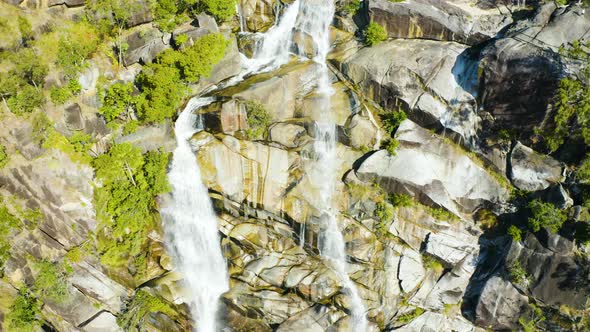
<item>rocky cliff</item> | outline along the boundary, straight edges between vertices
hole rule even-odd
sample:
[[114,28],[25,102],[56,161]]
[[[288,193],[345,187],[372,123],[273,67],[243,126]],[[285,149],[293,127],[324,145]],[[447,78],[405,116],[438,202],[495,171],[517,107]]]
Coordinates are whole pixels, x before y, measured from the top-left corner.
[[[314,42],[305,31],[295,31],[292,53],[308,55],[291,58],[278,68],[248,72],[243,64],[256,53],[257,41],[278,23],[293,0],[239,0],[234,13],[224,18],[204,1],[190,12],[180,9],[189,2],[176,1],[177,15],[162,16],[165,0],[153,5],[135,0],[124,25],[97,47],[71,76],[53,62],[42,82],[32,84],[46,95],[75,77],[81,88],[62,104],[53,99],[25,114],[17,112],[0,78],[1,111],[0,154],[0,322],[6,331],[199,331],[189,306],[190,291],[176,265],[165,236],[166,222],[158,214],[175,198],[164,190],[151,198],[149,220],[137,214],[119,229],[123,213],[101,196],[109,186],[95,159],[114,153],[112,147],[128,144],[148,163],[150,152],[166,154],[175,150],[174,114],[159,121],[144,121],[149,102],[174,100],[174,91],[187,91],[172,113],[179,112],[190,96],[213,97],[212,102],[196,111],[203,128],[189,140],[217,217],[221,248],[229,273],[229,290],[219,297],[218,319],[225,331],[351,331],[353,304],[343,278],[322,255],[321,243],[326,212],[311,170],[317,159],[317,112],[329,112],[337,129],[332,206],[344,241],[348,275],[361,297],[370,331],[469,331],[502,330],[584,331],[590,328],[587,318],[590,272],[586,234],[590,192],[584,173],[588,144],[581,138],[589,123],[568,118],[565,142],[557,149],[548,149],[542,132],[556,128],[564,79],[574,77],[585,83],[590,12],[582,4],[547,1],[390,0],[336,1],[336,13],[330,26],[329,83],[332,92],[328,109],[322,109],[316,86],[322,64],[313,60]],[[69,29],[59,22],[81,22],[98,13],[93,2],[24,0],[0,3],[0,75],[19,67],[9,54],[31,47],[40,60],[59,38],[54,32]],[[184,59],[205,59],[191,52],[203,36],[221,34],[228,43],[218,60],[196,80],[190,80]],[[171,62],[180,70],[164,77],[183,82],[180,87],[158,80],[164,92],[148,94],[149,73]],[[134,236],[142,238],[126,248],[122,265],[108,262],[107,238],[119,244]],[[123,179],[138,187],[141,167],[126,162],[131,152],[121,157]],[[140,96],[132,103],[111,102],[109,86],[129,86],[117,96]],[[379,24],[384,39],[368,47],[368,27]],[[31,23],[29,38],[11,19],[25,16]],[[581,43],[581,57],[564,51]],[[113,121],[104,105],[121,109]],[[570,112],[587,112],[586,108],[575,104]],[[88,136],[83,145],[71,137]]]

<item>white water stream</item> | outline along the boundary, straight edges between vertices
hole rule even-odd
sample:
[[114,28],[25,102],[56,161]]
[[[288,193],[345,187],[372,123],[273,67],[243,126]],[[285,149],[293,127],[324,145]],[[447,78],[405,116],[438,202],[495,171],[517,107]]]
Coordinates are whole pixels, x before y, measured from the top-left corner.
[[177,120],[175,126],[177,145],[175,150],[171,169],[167,176],[173,188],[172,194],[173,198],[172,203],[161,212],[167,221],[166,230],[168,248],[174,257],[177,268],[183,275],[191,295],[189,302],[192,314],[199,332],[218,332],[216,321],[217,303],[220,295],[229,289],[226,263],[221,252],[217,218],[210,201],[208,190],[202,182],[200,170],[190,143],[190,139],[200,128],[196,128],[196,118],[194,111],[212,102],[210,98],[193,98],[188,103],[186,107]]
[[[352,322],[351,331],[364,332],[367,328],[366,311],[357,289],[347,273],[348,266],[344,238],[338,227],[337,216],[333,203],[334,185],[337,181],[336,126],[331,116],[330,100],[333,93],[326,59],[331,47],[329,32],[335,9],[334,0],[295,0],[284,12],[278,23],[261,36],[252,59],[244,59],[244,71],[231,83],[236,84],[247,75],[272,70],[288,63],[294,49],[298,56],[307,57],[305,45],[297,45],[293,40],[295,31],[305,34],[314,42],[313,59],[318,67],[317,84],[316,140],[314,144],[317,159],[308,174],[320,195],[320,207],[323,212],[319,248],[322,256],[342,280],[344,292],[350,297]],[[162,212],[170,222],[167,231],[169,246],[177,265],[192,293],[190,305],[199,332],[216,332],[216,315],[219,296],[228,290],[228,276],[225,261],[222,256],[217,226],[217,218],[213,210],[207,189],[202,182],[199,168],[189,142],[195,131],[195,110],[212,102],[211,99],[193,98],[179,117],[175,127],[177,143],[169,178],[173,188],[173,203]]]

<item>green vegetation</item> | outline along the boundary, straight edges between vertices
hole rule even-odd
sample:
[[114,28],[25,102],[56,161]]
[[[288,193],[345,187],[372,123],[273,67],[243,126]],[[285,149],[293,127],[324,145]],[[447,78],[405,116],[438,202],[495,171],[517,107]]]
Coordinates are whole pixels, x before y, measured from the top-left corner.
[[140,331],[140,326],[142,326],[144,321],[149,314],[158,312],[173,318],[177,317],[177,313],[172,306],[160,298],[151,294],[144,290],[139,290],[128,305],[127,303],[127,310],[118,318],[117,322],[125,331],[136,332]]
[[41,326],[41,321],[40,317],[41,313],[40,306],[40,302],[24,287],[20,289],[18,294],[5,317],[5,318],[9,331],[30,332],[39,330]]
[[546,320],[546,319],[541,309],[535,304],[532,303],[530,304],[532,309],[529,315],[531,318],[523,317],[525,316],[520,317],[518,321],[522,328],[523,332],[535,332],[540,331],[538,324]]
[[424,254],[423,256],[422,254],[423,266],[427,269],[432,270],[436,272],[436,274],[441,275],[444,271],[444,267],[442,263],[436,258],[435,257],[430,255]]
[[62,264],[46,261],[42,261],[34,265],[38,271],[34,281],[33,290],[34,294],[39,298],[52,301],[58,303],[65,303],[69,298],[69,294],[66,280],[69,274],[66,269]]
[[396,156],[396,151],[399,146],[399,141],[394,138],[392,138],[384,142],[382,148],[383,148],[388,151],[388,153],[392,156]]
[[583,161],[582,162],[576,173],[577,177],[577,179],[581,182],[586,184],[590,184],[590,154],[587,154]]
[[6,206],[2,205],[0,207],[0,277],[3,273],[4,267],[5,262],[10,258],[10,250],[12,246],[9,242],[9,237],[13,229],[17,229],[20,225],[20,221],[12,214],[9,211]]
[[375,22],[371,22],[366,29],[364,33],[365,37],[365,43],[369,46],[375,46],[379,44],[383,41],[387,39],[387,33],[383,27]]
[[107,153],[96,158],[93,163],[97,179],[101,182],[102,186],[95,189],[95,204],[99,226],[97,233],[97,248],[101,255],[101,264],[110,267],[119,267],[136,263],[139,276],[146,271],[145,260],[141,257],[146,253],[149,240],[147,234],[158,226],[155,197],[170,190],[166,173],[166,169],[168,162],[168,154],[160,152],[149,152],[142,154],[140,149],[128,143],[114,145]]
[[532,215],[528,220],[528,227],[534,232],[538,232],[542,228],[546,228],[553,233],[557,233],[561,228],[562,224],[567,220],[567,216],[565,212],[557,208],[552,204],[543,202],[539,200],[534,200],[529,203],[528,207],[531,211]]
[[529,281],[529,277],[526,271],[522,266],[518,260],[516,260],[509,266],[508,267],[508,271],[511,281],[516,284],[522,285],[526,285]]
[[41,88],[48,72],[48,66],[39,61],[38,56],[35,50],[29,48],[25,48],[14,54],[10,58],[15,66],[9,72],[0,72],[0,95],[6,107],[12,112],[18,115],[25,113],[29,113],[42,106],[46,102]]
[[388,197],[388,199],[394,207],[409,207],[414,205],[414,203],[413,199],[409,195],[401,194],[393,194]]
[[94,142],[91,136],[78,132],[74,134],[69,138],[66,137],[53,128],[48,128],[45,134],[45,138],[42,145],[44,149],[57,149],[67,154],[72,161],[84,164],[91,164],[92,158],[88,153]]
[[84,251],[79,247],[74,247],[67,252],[65,256],[69,263],[78,263],[82,261],[85,255]]
[[416,308],[415,310],[409,313],[399,316],[397,319],[398,322],[405,324],[410,322],[424,313],[424,310],[420,308]]
[[256,101],[250,100],[245,102],[245,106],[247,117],[248,128],[245,132],[247,138],[250,140],[258,139],[262,137],[263,139],[271,123],[272,119],[270,115],[263,105]]
[[130,83],[117,82],[107,88],[103,95],[102,104],[98,111],[104,116],[107,122],[111,122],[123,116],[128,118],[130,109],[135,101],[132,95],[133,91],[133,85]]
[[376,206],[375,213],[378,218],[382,221],[386,222],[391,220],[393,218],[394,212],[394,207],[389,204],[385,202],[378,202]]
[[0,144],[0,169],[2,169],[8,162],[9,161],[9,157],[6,151],[6,150],[5,146]]
[[146,65],[136,79],[136,84],[139,88],[141,93],[136,102],[136,106],[138,114],[143,123],[157,123],[172,117],[180,106],[187,92],[186,83],[196,83],[200,78],[209,76],[213,66],[223,58],[228,43],[221,34],[209,34],[200,38],[191,46],[181,51],[169,50],[161,53],[152,64]]
[[354,15],[361,9],[362,3],[360,0],[351,0],[344,6],[345,11],[352,15]]
[[522,239],[522,233],[520,229],[516,226],[514,225],[510,225],[507,231],[508,236],[509,234],[515,242],[520,242]]
[[233,17],[236,13],[236,0],[201,0],[201,5],[205,11],[212,15],[219,21],[226,21]]
[[77,79],[70,79],[67,85],[62,87],[54,87],[50,88],[50,97],[52,102],[57,105],[62,105],[74,96],[79,94],[81,92],[82,88],[80,84]]
[[70,29],[67,35],[60,38],[57,45],[57,64],[61,67],[68,78],[73,79],[77,74],[81,70],[86,66],[86,60],[97,50],[100,40],[97,32],[91,24],[83,22],[79,22],[74,28]]
[[21,35],[21,39],[22,43],[26,46],[29,40],[30,41],[33,37],[33,33],[32,26],[28,19],[27,18],[19,15],[17,19],[18,29]]
[[407,114],[401,109],[396,112],[391,112],[381,115],[381,119],[383,124],[383,128],[393,136],[403,121],[407,119]]

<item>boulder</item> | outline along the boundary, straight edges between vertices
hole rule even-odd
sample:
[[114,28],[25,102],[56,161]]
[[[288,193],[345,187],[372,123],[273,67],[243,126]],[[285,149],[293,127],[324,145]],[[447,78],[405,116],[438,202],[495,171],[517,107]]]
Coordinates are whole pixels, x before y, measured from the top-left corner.
[[276,16],[275,9],[277,11],[278,1],[274,0],[240,0],[238,7],[241,21],[240,25],[243,30],[253,32],[264,32],[270,28],[275,22]]
[[369,5],[370,20],[384,27],[390,38],[399,38],[412,39],[419,38],[446,41],[452,41],[472,45],[476,45],[493,38],[504,28],[513,22],[508,8],[493,8],[487,9],[477,7],[472,1],[464,0],[411,0],[394,2],[387,0],[370,0]]
[[516,288],[509,282],[498,276],[494,276],[488,280],[483,289],[476,307],[476,324],[497,330],[513,330],[519,328],[518,318],[528,309],[528,300],[526,296],[520,294]]
[[117,319],[114,315],[107,311],[103,311],[82,327],[82,330],[86,332],[122,332],[122,330],[117,323]]
[[287,148],[296,148],[308,143],[310,139],[305,128],[299,124],[289,123],[277,123],[272,125],[269,131],[269,139],[274,142],[278,143]]
[[537,191],[547,189],[550,185],[565,181],[564,165],[549,156],[543,155],[536,152],[530,148],[518,142],[513,149],[510,155],[509,164],[511,168],[509,172],[509,176],[516,187],[522,190],[531,191]]
[[76,7],[84,6],[86,2],[84,1],[86,0],[49,0],[47,4],[48,7],[50,7],[58,5],[65,5],[69,8]]
[[128,44],[128,48],[123,56],[123,60],[126,67],[136,63],[151,63],[159,53],[170,47],[171,34],[161,32],[156,28],[146,28],[144,29],[137,30],[125,38],[125,42]]
[[85,126],[85,120],[82,114],[80,106],[78,103],[72,105],[65,108],[65,120],[67,128],[72,131],[77,131],[84,130]]
[[144,152],[161,149],[167,152],[173,152],[177,144],[173,136],[173,128],[168,124],[160,124],[139,128],[136,132],[123,136],[119,137],[114,141],[117,143],[131,143],[140,148]]
[[345,313],[333,307],[329,306],[316,305],[305,310],[290,318],[280,325],[277,330],[279,332],[301,331],[312,332],[322,332],[330,330],[330,326],[334,324],[346,315]]
[[407,119],[400,126],[395,137],[401,143],[394,157],[385,150],[378,151],[362,161],[356,171],[358,178],[364,181],[376,181],[389,192],[396,193],[410,194],[425,204],[442,207],[460,216],[464,213],[472,213],[484,203],[497,203],[505,200],[508,196],[508,190],[504,187],[487,171],[475,161],[466,155],[464,151],[432,133],[418,126]]
[[454,266],[465,259],[467,256],[471,255],[477,251],[478,246],[476,237],[467,234],[455,233],[448,234],[440,233],[430,233],[427,238],[425,251],[429,254],[438,258],[448,266]]
[[209,33],[218,33],[219,29],[216,22],[214,18],[204,13],[200,13],[202,14],[197,15],[195,20],[191,22],[183,24],[174,30],[172,34],[172,39],[175,43],[179,47],[177,39],[181,34],[185,36],[189,39],[181,47],[192,46],[196,40],[205,35]]
[[400,260],[398,279],[399,279],[402,290],[406,293],[413,291],[421,282],[425,275],[425,271],[422,263],[422,259],[420,254],[410,249],[406,249],[403,253]]
[[350,138],[350,146],[356,149],[372,149],[379,146],[381,139],[381,133],[372,115],[369,110],[365,109],[363,111],[352,115],[346,125],[346,129],[348,130]]
[[341,72],[353,83],[359,86],[366,95],[374,100],[386,110],[404,109],[411,120],[425,127],[446,129],[457,134],[468,142],[474,141],[479,121],[475,109],[477,90],[477,62],[463,54],[468,47],[456,43],[425,40],[405,40],[402,39],[384,42],[376,46],[364,48],[339,63]]

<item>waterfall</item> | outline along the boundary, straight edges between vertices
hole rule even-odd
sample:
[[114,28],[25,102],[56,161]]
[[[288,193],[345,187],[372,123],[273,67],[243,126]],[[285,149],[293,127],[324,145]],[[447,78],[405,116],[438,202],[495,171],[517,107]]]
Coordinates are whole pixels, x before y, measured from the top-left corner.
[[161,211],[166,223],[166,232],[168,248],[174,259],[178,270],[182,273],[191,295],[189,303],[192,314],[199,332],[214,332],[219,330],[216,326],[216,315],[219,296],[229,289],[227,267],[221,251],[218,230],[217,218],[210,201],[208,190],[202,182],[199,166],[190,144],[190,139],[198,130],[195,126],[197,119],[193,112],[201,107],[209,104],[214,100],[210,98],[193,98],[188,103],[186,107],[177,120],[175,126],[175,131],[177,142],[172,164],[168,177],[173,189],[172,193],[173,201]]
[[[317,160],[308,174],[313,184],[317,187],[320,197],[319,206],[323,213],[319,243],[320,252],[322,256],[334,270],[343,282],[344,291],[349,295],[351,301],[352,331],[363,332],[367,330],[367,321],[365,315],[365,308],[356,286],[347,274],[347,260],[344,238],[338,227],[337,213],[333,205],[334,184],[338,181],[337,174],[337,165],[336,142],[337,138],[336,125],[331,115],[331,97],[334,93],[326,60],[328,54],[331,49],[330,36],[330,26],[332,22],[335,10],[334,1],[316,0],[302,0],[299,19],[296,25],[296,29],[313,40],[314,48],[314,61],[318,65],[317,76],[317,108],[318,112],[315,116],[315,136],[314,149]],[[300,56],[305,56],[305,46],[299,46],[298,51]]]

